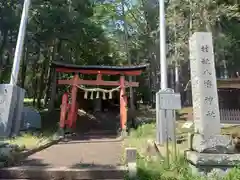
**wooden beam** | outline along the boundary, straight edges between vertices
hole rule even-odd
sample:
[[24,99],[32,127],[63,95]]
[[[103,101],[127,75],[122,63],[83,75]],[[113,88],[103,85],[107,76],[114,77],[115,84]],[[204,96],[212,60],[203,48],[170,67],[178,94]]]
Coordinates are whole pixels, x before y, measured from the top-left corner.
[[[81,79],[76,82],[79,85],[90,85],[97,86],[95,85],[104,86],[120,86],[120,82],[116,81],[111,81],[95,80],[83,80]],[[72,79],[68,80],[58,80],[58,84],[61,85],[74,85],[74,83]],[[131,82],[125,81],[125,86],[130,87],[130,86],[133,87],[138,87],[139,85],[139,83],[137,82]]]
[[96,74],[113,75],[121,75],[136,76],[141,75],[142,71],[143,70],[128,70],[124,71],[112,70],[84,70],[64,68],[56,68],[57,73],[58,72],[67,73],[73,73],[90,74]]

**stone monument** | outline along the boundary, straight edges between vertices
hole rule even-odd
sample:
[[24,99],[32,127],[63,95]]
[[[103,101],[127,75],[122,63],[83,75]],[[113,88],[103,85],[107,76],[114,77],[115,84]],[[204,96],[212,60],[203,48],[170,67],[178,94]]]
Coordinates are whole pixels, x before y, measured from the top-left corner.
[[9,135],[14,135],[18,134],[20,129],[21,123],[21,115],[22,111],[25,92],[25,90],[17,86],[18,76],[23,49],[26,29],[28,18],[28,14],[31,1],[29,0],[24,0],[22,15],[20,24],[19,29],[18,37],[15,51],[12,70],[10,84],[1,84],[0,87],[0,137],[5,138],[11,136]]
[[202,33],[198,32],[193,35],[189,40],[190,50],[190,56],[191,78],[192,91],[193,107],[193,112],[195,128],[195,132],[197,132],[204,135],[205,140],[213,135],[220,134],[220,117],[218,99],[216,79],[215,70],[214,56],[213,51],[212,38],[211,33]]
[[21,114],[23,106],[23,101],[25,93],[25,90],[17,86],[12,85],[8,84],[0,84],[0,137],[8,137],[8,136],[17,134],[19,132],[21,119]]
[[[186,151],[185,157],[190,163],[193,170],[199,172],[206,174],[216,168],[220,163],[222,167],[233,166],[233,159],[237,161],[233,155],[235,151],[233,144],[232,137],[225,135],[221,135],[221,129],[219,108],[218,99],[216,76],[215,71],[214,54],[213,49],[212,34],[209,32],[195,32],[189,41],[190,53],[191,79],[192,90],[193,108],[193,112],[195,132],[190,136],[191,138],[189,139],[190,143],[189,151]],[[223,170],[222,168],[218,168],[218,170]]]

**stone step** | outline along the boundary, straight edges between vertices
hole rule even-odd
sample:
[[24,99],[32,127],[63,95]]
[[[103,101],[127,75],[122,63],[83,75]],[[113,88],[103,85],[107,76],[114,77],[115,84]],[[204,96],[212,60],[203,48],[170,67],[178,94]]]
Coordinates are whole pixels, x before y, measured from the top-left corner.
[[62,179],[71,180],[92,180],[90,179],[99,180],[104,180],[102,179],[109,180],[117,180],[124,179],[124,178],[126,174],[126,168],[122,166],[118,167],[108,168],[88,168],[76,169],[64,167],[53,168],[49,167],[33,166],[29,167],[16,167],[4,168],[0,169],[0,180],[3,179],[17,179],[22,180],[26,179],[43,180],[58,180]]

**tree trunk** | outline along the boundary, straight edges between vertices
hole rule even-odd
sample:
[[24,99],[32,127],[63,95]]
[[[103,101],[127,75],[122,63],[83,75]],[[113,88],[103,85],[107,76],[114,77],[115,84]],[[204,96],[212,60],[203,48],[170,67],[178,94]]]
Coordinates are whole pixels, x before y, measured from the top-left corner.
[[47,105],[49,98],[49,94],[51,87],[51,80],[52,82],[51,73],[51,63],[55,60],[57,47],[57,40],[56,40],[52,42],[54,43],[53,44],[52,49],[50,53],[51,53],[49,64],[48,68],[47,72],[48,71],[46,79],[47,81],[47,85],[44,91],[45,92],[44,95],[45,93],[44,100],[44,106],[48,106]]
[[51,85],[51,93],[50,100],[48,106],[48,111],[50,112],[54,110],[54,108],[56,97],[56,90],[57,86],[56,88],[57,82],[57,75],[56,71],[52,69],[52,74],[51,72],[52,76],[51,81],[52,82]]
[[179,75],[179,65],[175,63],[175,92],[179,92],[180,91],[179,87],[180,89]]
[[21,76],[21,86],[24,90],[25,81],[26,77],[27,66],[28,62],[28,49],[27,45],[26,45],[24,57],[22,61]]
[[38,88],[39,92],[38,90],[37,106],[39,108],[41,108],[41,101],[43,97],[44,91],[45,77],[44,79],[46,71],[48,62],[47,63],[47,59],[46,57],[48,56],[43,56],[45,57],[44,61],[42,65],[42,68],[40,69],[41,73],[38,83]]
[[32,82],[33,94],[33,106],[37,105],[36,104],[37,92],[38,87],[37,89],[38,85],[38,79],[37,75],[38,69],[38,62],[37,64],[38,60],[39,62],[41,51],[40,47],[38,53],[36,61],[36,63],[33,63],[32,68],[33,78]]
[[3,75],[5,74],[4,71],[4,64],[5,64],[3,60],[3,53],[7,43],[8,37],[8,30],[4,30],[2,34],[3,35],[3,39],[2,43],[0,47],[0,83],[4,83],[3,82],[5,76]]

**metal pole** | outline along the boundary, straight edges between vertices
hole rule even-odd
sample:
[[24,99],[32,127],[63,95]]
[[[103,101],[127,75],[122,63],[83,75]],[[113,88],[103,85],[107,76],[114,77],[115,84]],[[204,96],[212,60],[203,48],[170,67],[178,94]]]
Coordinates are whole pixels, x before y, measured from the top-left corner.
[[173,159],[172,157],[173,161],[175,161],[177,160],[177,149],[176,134],[176,119],[175,114],[176,114],[175,110],[172,110],[172,117],[175,118],[171,121],[173,124]]
[[[178,50],[176,45],[177,41],[177,30],[176,26],[177,24],[175,19],[174,24],[175,24],[174,27],[174,49],[175,65],[175,92],[179,92],[179,59],[177,59],[178,57],[178,52],[177,52]],[[176,8],[174,8],[174,17],[176,17]]]
[[[160,67],[161,85],[161,90],[167,89],[168,84],[167,77],[167,71],[166,52],[166,41],[165,16],[165,1],[163,0],[159,0],[159,22],[160,40]],[[163,119],[165,111],[161,109],[159,111],[159,115],[158,122],[161,126],[166,124],[166,118],[164,118]],[[159,139],[159,142],[156,143],[162,144],[166,141],[165,136],[162,132],[160,139],[159,137],[157,140]],[[165,127],[161,127],[161,129],[167,128]],[[156,130],[159,131],[160,131],[160,128]],[[159,135],[160,132],[158,132]],[[156,106],[157,108],[157,105]]]
[[160,120],[159,111],[160,111],[159,104],[160,104],[159,99],[160,101],[159,96],[159,92],[157,92],[156,95],[156,102],[155,100],[156,104],[156,143],[159,144],[160,144],[160,137],[159,133],[161,132],[160,124]]
[[166,35],[165,18],[165,1],[163,0],[159,0],[159,21],[160,39],[160,59],[161,83],[161,89],[166,89],[168,85],[167,76],[167,70],[166,53]]
[[18,76],[20,64],[21,59],[23,50],[25,34],[26,30],[27,22],[28,18],[28,14],[31,1],[29,0],[25,0],[24,2],[22,14],[21,19],[18,36],[17,43],[15,51],[14,59],[13,64],[11,75],[10,85],[16,85],[18,80]]
[[169,116],[167,114],[167,110],[165,110],[163,111],[165,115],[163,116],[165,116],[166,124],[166,145],[165,143],[166,147],[165,145],[166,153],[166,165],[168,169],[169,167],[169,157],[170,159],[169,154],[170,154],[169,149],[169,139],[168,124],[168,120],[169,120],[167,116]]

